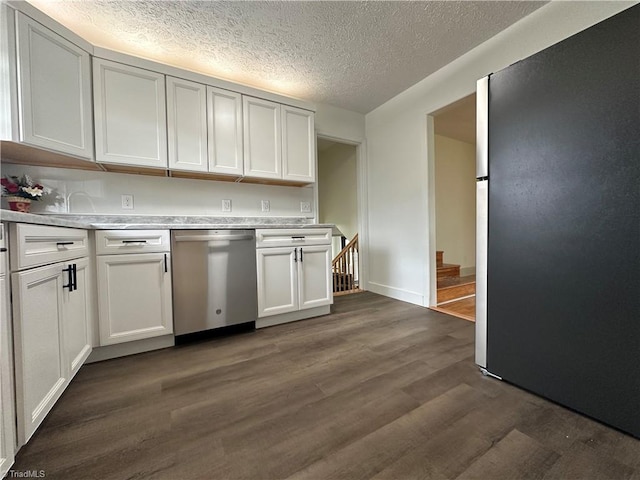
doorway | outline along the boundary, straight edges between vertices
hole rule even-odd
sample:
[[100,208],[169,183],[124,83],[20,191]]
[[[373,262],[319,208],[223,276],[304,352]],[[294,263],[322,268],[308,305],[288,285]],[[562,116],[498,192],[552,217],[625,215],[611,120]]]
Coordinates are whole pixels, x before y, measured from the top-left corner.
[[445,313],[475,322],[475,273],[476,171],[475,154],[476,132],[475,124],[476,118],[475,110],[476,100],[474,93],[433,113],[433,126],[435,189],[435,264],[436,293],[432,308]]
[[361,292],[358,203],[358,146],[318,135],[317,141],[318,187],[318,223],[328,223],[336,225],[332,238],[332,267],[334,296]]

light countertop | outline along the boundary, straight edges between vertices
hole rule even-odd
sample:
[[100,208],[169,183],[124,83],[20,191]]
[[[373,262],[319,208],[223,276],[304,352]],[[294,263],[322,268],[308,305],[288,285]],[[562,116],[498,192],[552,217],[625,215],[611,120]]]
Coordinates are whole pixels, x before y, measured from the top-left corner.
[[205,216],[169,216],[147,215],[102,215],[88,214],[84,215],[76,214],[33,214],[16,212],[8,210],[0,210],[0,220],[4,222],[14,222],[87,229],[97,229],[101,230],[114,229],[227,229],[288,228],[332,228],[334,236],[342,234],[333,224],[313,224],[311,219],[303,217],[227,217]]

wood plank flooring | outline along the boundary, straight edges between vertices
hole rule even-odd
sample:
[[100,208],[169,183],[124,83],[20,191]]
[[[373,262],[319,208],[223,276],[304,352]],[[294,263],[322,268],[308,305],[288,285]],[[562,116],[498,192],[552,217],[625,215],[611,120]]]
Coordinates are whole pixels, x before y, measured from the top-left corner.
[[470,321],[475,323],[475,303],[476,299],[474,295],[468,297],[441,304],[431,308],[436,311],[450,315]]
[[19,452],[14,471],[43,470],[47,479],[265,479],[568,479],[640,479],[640,441],[498,380],[482,376],[474,364],[474,323],[366,292],[337,298],[331,315],[230,337],[84,366],[30,443]]

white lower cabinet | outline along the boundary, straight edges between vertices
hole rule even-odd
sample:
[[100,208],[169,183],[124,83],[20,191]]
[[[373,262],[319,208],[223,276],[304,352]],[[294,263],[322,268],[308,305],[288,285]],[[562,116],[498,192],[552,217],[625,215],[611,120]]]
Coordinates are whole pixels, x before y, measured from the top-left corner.
[[19,444],[26,443],[61,395],[69,379],[69,374],[64,355],[62,291],[64,283],[62,268],[57,264],[39,268],[13,274],[12,281],[14,288],[14,330],[17,416]]
[[[13,271],[11,276],[13,318],[13,336],[15,379],[15,394],[18,446],[24,445],[31,437],[92,351],[93,299],[91,264],[88,259],[87,232],[82,230],[54,227],[43,227],[20,224],[11,224],[12,256],[11,267]],[[43,266],[31,265],[38,260],[24,263],[24,259],[32,257],[30,253],[47,252],[40,260],[44,263],[59,260]],[[68,258],[74,254],[79,258]]]
[[[332,289],[330,272],[331,258],[330,229],[306,229],[302,231],[290,230],[258,230],[256,234],[258,240],[256,253],[257,257],[258,313],[259,318],[289,313],[326,306],[333,303]],[[279,246],[288,244],[301,246]]]
[[154,337],[173,333],[172,316],[170,257],[170,253],[144,253],[140,254],[101,255],[97,257],[98,293],[100,345],[109,345]]
[[300,310],[322,306],[331,304],[333,300],[332,291],[332,280],[330,275],[331,255],[331,245],[327,246],[315,246],[299,247],[300,256],[299,263],[299,306]]
[[266,248],[257,250],[258,317],[280,314],[299,310],[298,291],[298,265],[294,258],[294,250],[297,255],[297,249],[288,247],[280,248]]
[[90,290],[88,286],[88,260],[84,258],[70,263],[60,263],[11,274],[14,288],[14,335],[18,440],[20,445],[26,443],[51,409],[70,381],[91,352],[91,333],[89,323],[91,316]]
[[[0,373],[0,478],[3,478],[14,463],[15,447],[15,423],[14,402],[12,394],[13,372],[11,367],[10,336],[9,328],[11,316],[10,317],[9,287],[6,275],[6,255],[5,251],[0,251]],[[4,249],[4,233],[0,229],[0,248]]]
[[87,321],[94,318],[93,311],[94,305],[92,291],[92,268],[88,258],[74,260],[74,291],[64,288],[63,295],[63,312],[64,328],[63,332],[65,349],[65,356],[70,377],[73,378],[92,351],[92,322]]

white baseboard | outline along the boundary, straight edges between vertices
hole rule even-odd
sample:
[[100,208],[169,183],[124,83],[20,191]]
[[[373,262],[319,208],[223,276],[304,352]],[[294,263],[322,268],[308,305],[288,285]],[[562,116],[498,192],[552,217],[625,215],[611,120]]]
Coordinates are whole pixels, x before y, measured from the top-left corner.
[[123,343],[94,348],[85,363],[91,363],[116,358],[155,350],[174,346],[175,342],[174,335],[163,335],[163,336]]
[[461,267],[460,271],[460,275],[463,276],[475,275],[476,273],[476,267],[474,266],[472,267]]
[[329,314],[331,309],[330,305],[324,306],[277,315],[260,318],[256,320],[256,329],[282,324],[319,316]]
[[425,299],[425,295],[418,292],[414,292],[369,281],[367,284],[367,290],[372,292],[398,300],[421,306],[424,306]]

